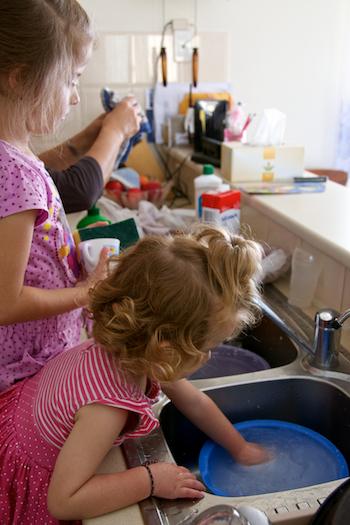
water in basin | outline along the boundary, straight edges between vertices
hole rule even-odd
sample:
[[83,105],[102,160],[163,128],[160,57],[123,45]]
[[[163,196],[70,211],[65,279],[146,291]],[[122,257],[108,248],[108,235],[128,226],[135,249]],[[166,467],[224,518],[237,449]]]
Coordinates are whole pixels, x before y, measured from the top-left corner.
[[209,439],[200,450],[199,460],[200,473],[206,485],[214,494],[224,496],[246,496],[290,490],[344,478],[349,474],[348,467],[344,457],[336,447],[328,440],[319,434],[305,427],[288,422],[273,420],[255,420],[236,424],[236,428],[240,431],[247,441],[258,443],[271,452],[271,460],[262,464],[251,466],[243,466],[234,461],[227,451]]
[[[302,425],[321,434],[328,439],[340,450],[348,464],[350,464],[350,398],[345,392],[336,386],[320,379],[302,377],[289,377],[281,379],[222,386],[206,390],[207,393],[233,423],[258,419],[273,419],[282,420]],[[170,402],[163,407],[160,416],[160,423],[169,448],[176,462],[192,470],[195,474],[199,475],[198,459],[200,450],[207,438],[203,432],[193,425]]]

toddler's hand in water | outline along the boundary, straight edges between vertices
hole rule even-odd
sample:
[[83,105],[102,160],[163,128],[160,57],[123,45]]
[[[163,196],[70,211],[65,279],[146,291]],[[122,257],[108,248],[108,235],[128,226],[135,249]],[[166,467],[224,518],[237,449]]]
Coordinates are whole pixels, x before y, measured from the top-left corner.
[[162,462],[149,465],[154,479],[154,495],[159,497],[168,499],[187,498],[203,498],[205,489],[204,485],[187,469],[184,467]]
[[270,461],[273,457],[271,452],[265,448],[255,443],[245,442],[245,443],[240,450],[238,454],[236,454],[235,458],[238,463],[249,466],[252,465],[264,463]]

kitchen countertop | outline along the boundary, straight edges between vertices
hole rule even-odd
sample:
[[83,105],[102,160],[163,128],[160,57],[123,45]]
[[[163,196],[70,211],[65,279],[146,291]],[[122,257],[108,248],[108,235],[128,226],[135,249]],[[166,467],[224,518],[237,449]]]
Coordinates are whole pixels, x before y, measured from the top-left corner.
[[350,269],[350,188],[342,186],[331,181],[327,181],[325,192],[313,193],[280,195],[243,195],[243,203],[255,208],[304,239],[344,265]]
[[[316,247],[345,266],[350,269],[350,188],[327,180],[325,191],[318,193],[255,195],[242,193],[242,203],[256,209]],[[202,173],[202,166],[190,160],[191,149],[187,147],[176,147],[172,148],[163,148],[174,171],[181,166],[177,178],[180,186],[192,202],[194,197],[194,178]],[[221,176],[220,169],[215,168],[215,173]],[[315,176],[311,172],[304,171],[307,176]]]

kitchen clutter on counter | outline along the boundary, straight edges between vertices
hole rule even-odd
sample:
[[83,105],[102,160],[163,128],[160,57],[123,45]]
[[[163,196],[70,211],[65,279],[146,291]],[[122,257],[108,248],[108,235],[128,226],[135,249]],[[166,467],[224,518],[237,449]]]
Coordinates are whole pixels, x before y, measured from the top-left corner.
[[[120,250],[124,249],[133,244],[140,238],[140,235],[133,217],[112,224],[102,225],[95,225],[101,222],[97,219],[102,217],[99,213],[99,208],[93,206],[93,210],[98,213],[89,214],[78,222],[77,228],[73,233],[74,242],[76,246],[78,259],[88,274],[92,272],[96,267],[99,261],[101,251],[106,248],[108,249],[108,256],[114,256],[119,254]],[[84,219],[89,223],[84,228]],[[94,216],[96,220],[95,224],[91,221]]]
[[[121,241],[121,249],[138,238],[146,234],[166,235],[175,231],[182,231],[187,232],[196,220],[195,210],[178,208],[172,209],[164,205],[159,209],[151,202],[144,200],[140,201],[137,209],[130,209],[119,205],[108,197],[102,196],[98,202],[99,216],[108,217],[113,224],[105,226],[77,230],[74,234],[77,247],[81,241],[99,237],[118,237]],[[263,249],[264,254],[261,265],[262,272],[259,278],[263,283],[269,283],[275,281],[289,270],[290,266],[291,256],[282,249],[269,246],[265,243]]]
[[133,218],[137,226],[140,235],[147,234],[154,234],[165,235],[173,231],[178,230],[187,231],[194,218],[194,214],[193,210],[173,210],[164,205],[159,210],[152,202],[141,200],[137,209],[130,209],[121,206],[114,201],[107,197],[102,196],[98,201],[98,205],[104,215],[108,216],[115,222],[121,221],[126,219]]
[[264,245],[264,256],[262,260],[262,273],[260,277],[261,281],[265,284],[270,283],[275,281],[283,275],[289,270],[291,263],[291,258],[290,254],[286,253],[282,248],[278,248],[272,247],[268,245]]
[[299,145],[285,144],[284,138],[286,123],[286,115],[274,108],[265,109],[254,125],[250,127],[248,140],[244,143],[237,141],[223,143],[221,149],[221,165],[222,173],[225,179],[235,183],[254,182],[268,183],[291,180],[296,176],[302,176],[304,171],[304,147]]
[[171,180],[166,183],[162,183],[147,176],[138,174],[136,170],[126,167],[115,169],[112,174],[111,179],[105,186],[105,193],[108,197],[116,202],[119,206],[137,210],[141,201],[147,201],[152,202],[155,206],[160,207],[164,204],[167,197],[173,185]]

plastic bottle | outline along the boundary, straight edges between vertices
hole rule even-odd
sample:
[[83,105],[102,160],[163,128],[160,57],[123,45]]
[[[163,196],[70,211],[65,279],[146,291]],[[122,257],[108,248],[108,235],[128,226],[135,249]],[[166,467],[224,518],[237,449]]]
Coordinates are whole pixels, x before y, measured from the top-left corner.
[[106,222],[109,224],[113,223],[109,220],[109,219],[101,215],[100,214],[100,210],[97,206],[92,206],[88,211],[86,216],[84,217],[79,221],[77,225],[77,229],[79,229],[87,227],[98,222]]
[[196,215],[199,219],[202,217],[202,206],[201,197],[203,193],[213,192],[218,191],[223,182],[221,178],[214,174],[214,167],[210,164],[206,164],[203,166],[203,170],[202,174],[194,179],[195,205]]
[[238,103],[234,105],[232,110],[228,111],[226,118],[226,127],[224,131],[224,136],[226,141],[243,141],[244,127],[245,122],[246,118],[242,103],[238,101]]

